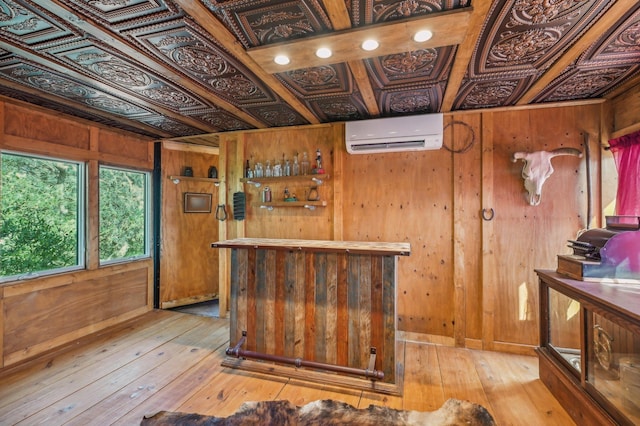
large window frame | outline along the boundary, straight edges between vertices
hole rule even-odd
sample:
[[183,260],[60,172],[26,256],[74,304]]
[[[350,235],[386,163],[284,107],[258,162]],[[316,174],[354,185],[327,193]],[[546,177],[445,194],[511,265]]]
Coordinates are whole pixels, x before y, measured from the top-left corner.
[[[76,183],[76,203],[75,207],[76,223],[76,261],[74,265],[40,270],[27,270],[23,272],[10,275],[0,276],[0,283],[33,279],[59,274],[86,270],[122,263],[151,258],[153,242],[152,229],[152,175],[150,171],[131,167],[98,163],[80,159],[74,159],[9,150],[0,149],[0,156],[8,155],[28,158],[46,162],[71,164],[77,172]],[[101,228],[100,221],[89,220],[95,215],[100,219],[100,173],[102,169],[107,169],[137,174],[141,174],[144,178],[144,204],[143,213],[144,217],[143,234],[143,250],[139,251],[132,255],[115,258],[103,259],[100,253],[100,236]],[[98,179],[97,185],[90,185],[89,180],[92,175]],[[92,241],[93,232],[97,233],[97,239]],[[97,229],[93,229],[92,223],[98,223]],[[92,188],[97,188],[96,193],[91,193]],[[0,177],[0,191],[2,191],[2,181]],[[97,166],[97,170],[90,169]]]
[[77,170],[76,183],[76,221],[75,225],[76,231],[76,260],[75,264],[62,267],[57,267],[48,269],[27,271],[16,274],[0,276],[0,283],[4,282],[29,279],[45,276],[86,269],[86,243],[87,229],[86,225],[87,211],[86,207],[88,186],[87,181],[87,164],[83,161],[79,161],[56,157],[39,155],[8,150],[0,150],[0,156],[14,156],[27,158],[45,162],[70,164],[75,166]]
[[[106,259],[102,260],[102,254],[99,246],[98,254],[100,267],[101,266],[147,258],[151,257],[151,234],[152,230],[151,225],[151,173],[147,171],[143,171],[125,167],[100,164],[98,168],[99,185],[98,194],[99,199],[101,199],[102,191],[100,173],[103,169],[117,171],[127,173],[141,174],[144,178],[144,185],[143,192],[144,202],[143,213],[144,217],[143,234],[143,252],[132,255]],[[98,238],[100,244],[102,233],[102,220],[99,225]],[[98,210],[99,218],[102,214],[101,205],[99,203]]]

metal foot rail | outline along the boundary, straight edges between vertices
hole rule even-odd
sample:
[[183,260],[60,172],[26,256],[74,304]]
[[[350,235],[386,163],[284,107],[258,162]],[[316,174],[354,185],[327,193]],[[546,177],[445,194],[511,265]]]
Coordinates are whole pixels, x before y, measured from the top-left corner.
[[244,350],[240,348],[246,341],[246,332],[243,332],[243,336],[234,347],[230,347],[225,350],[226,355],[238,358],[245,358],[256,359],[275,362],[289,365],[293,365],[298,368],[303,367],[318,369],[359,376],[363,376],[368,379],[373,380],[382,380],[384,377],[384,372],[374,369],[376,353],[376,348],[371,348],[369,368],[363,369],[337,365],[305,360],[298,358],[294,358],[268,354],[259,352]]

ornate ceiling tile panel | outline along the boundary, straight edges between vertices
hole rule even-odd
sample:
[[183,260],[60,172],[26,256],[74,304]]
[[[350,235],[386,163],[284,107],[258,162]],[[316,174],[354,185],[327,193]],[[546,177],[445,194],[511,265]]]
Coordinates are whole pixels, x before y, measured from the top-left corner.
[[386,22],[397,20],[460,8],[470,6],[471,0],[405,0],[399,1],[395,0],[352,0],[349,9],[353,26],[358,27],[371,24]]
[[320,2],[315,0],[280,1],[260,0],[258,1],[210,1],[207,6],[222,19],[227,26],[238,38],[245,48],[253,47],[311,36],[323,33],[331,29],[331,23]]
[[269,105],[246,108],[248,112],[274,127],[298,125],[307,124],[306,120],[295,111],[288,106],[275,104],[277,105]]
[[182,16],[182,12],[170,1],[156,0],[61,0],[61,3],[65,4],[72,9],[82,13],[100,22],[104,25],[120,28],[134,26],[153,20],[171,19]]
[[444,84],[435,84],[430,87],[409,89],[405,88],[398,90],[382,90],[377,94],[379,101],[381,112],[383,116],[390,116],[433,113],[439,111],[444,89]]
[[11,64],[2,64],[0,68],[0,75],[10,80],[59,97],[109,113],[129,118],[139,118],[143,116],[153,115],[153,112],[135,104],[112,95],[98,88],[74,80],[65,75],[43,68],[37,65],[22,61],[21,63],[15,62]]
[[324,95],[350,94],[352,92],[353,84],[351,73],[345,63],[293,70],[275,75],[299,97],[304,98],[311,96]]
[[209,112],[202,114],[195,114],[191,116],[217,128],[221,131],[247,130],[253,128],[252,126],[232,115],[224,111],[217,111],[213,112]]
[[185,73],[221,98],[236,106],[247,106],[278,102],[276,95],[226,51],[185,21],[175,21],[162,23],[154,27],[130,33],[154,55],[181,72]]
[[450,72],[455,55],[456,47],[448,47],[427,49],[401,53],[373,58],[365,61],[373,82],[376,86],[381,88],[391,85],[416,84],[414,83],[432,84],[446,79]]
[[577,61],[568,68],[536,97],[535,102],[547,102],[600,97],[617,86],[620,82],[639,73],[640,69],[640,4],[635,11],[630,11],[618,24],[614,26],[579,57]]
[[40,11],[28,4],[24,4],[8,0],[0,0],[0,33],[3,38],[14,41],[19,44],[32,46],[44,43],[51,43],[57,40],[70,38],[77,35],[51,17],[46,16]]
[[[493,106],[513,105],[536,78],[540,75],[581,35],[611,6],[611,2],[604,0],[562,0],[550,1],[506,0],[494,2],[473,54],[466,78],[454,106],[461,109],[477,108],[479,99],[492,99],[491,95],[500,95],[501,103],[497,98],[489,103]],[[514,91],[506,97],[507,85]],[[472,99],[465,99],[468,94]]]
[[[458,97],[463,100],[457,108],[461,109],[489,108],[514,104],[519,96],[526,86],[522,79],[503,79],[505,80],[471,81],[465,82],[459,90]],[[524,82],[528,83],[528,79]]]
[[60,59],[90,75],[97,80],[106,82],[122,91],[132,93],[147,100],[148,102],[156,104],[177,112],[195,109],[209,109],[211,106],[161,77],[142,68],[122,57],[95,46],[88,46],[63,52],[57,54]]
[[349,121],[370,118],[368,111],[359,93],[355,93],[350,96],[332,96],[316,98],[307,102],[313,111],[320,117],[323,122],[344,121]]
[[157,116],[150,119],[145,119],[139,120],[144,123],[150,126],[160,129],[169,134],[179,136],[190,136],[200,134],[202,134],[202,131],[184,124],[184,123],[162,116]]

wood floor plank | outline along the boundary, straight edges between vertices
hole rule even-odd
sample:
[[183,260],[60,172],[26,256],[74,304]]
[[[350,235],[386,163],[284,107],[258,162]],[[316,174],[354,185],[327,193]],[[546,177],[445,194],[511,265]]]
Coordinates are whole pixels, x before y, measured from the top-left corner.
[[[193,347],[192,345],[204,340],[211,332],[209,328],[201,323],[187,332],[183,333],[114,370],[109,366],[97,376],[99,378],[72,392],[68,392],[71,388],[68,381],[65,382],[65,388],[64,397],[60,398],[52,404],[25,419],[23,424],[62,424],[71,420],[94,405],[116,393],[133,381],[147,374],[154,369],[169,362],[173,359],[180,358],[186,358]],[[88,374],[83,374],[81,378],[86,378]]]
[[[500,424],[506,424],[506,420],[511,424],[519,424],[572,425],[573,421],[555,399],[541,398],[543,389],[539,386],[544,386],[537,376],[537,358],[530,356],[477,352],[472,354],[476,362],[477,369],[487,395],[492,402],[492,407],[496,421]],[[512,423],[514,418],[520,418],[519,423]]]
[[[81,355],[72,365],[63,364],[59,367],[51,370],[49,375],[35,380],[28,378],[22,383],[9,386],[0,386],[0,392],[3,396],[0,400],[0,418],[9,418],[20,420],[44,408],[49,404],[71,394],[77,390],[92,383],[96,377],[102,377],[123,368],[133,360],[150,352],[159,346],[192,328],[196,327],[201,322],[192,316],[184,314],[178,314],[167,323],[142,330],[142,334],[131,334],[121,340],[115,339],[113,343],[99,348],[95,348],[92,356]],[[135,339],[135,335],[147,337]]]
[[405,369],[403,409],[408,410],[431,411],[438,409],[446,400],[443,389],[443,384],[438,354],[437,346],[413,342],[406,342],[405,347]]
[[220,373],[212,382],[202,388],[187,401],[179,407],[178,411],[190,413],[196,413],[219,416],[226,416],[232,414],[241,406],[243,402],[250,401],[273,400],[280,392],[288,380],[285,378],[246,372],[227,368]]
[[216,321],[211,321],[211,324],[205,324],[188,332],[174,341],[185,346],[178,356],[172,358],[137,379],[132,381],[114,393],[103,399],[73,419],[71,424],[83,425],[96,424],[109,424],[142,403],[156,393],[161,392],[163,388],[179,377],[191,366],[198,363],[208,355],[219,349],[223,346],[227,347],[228,333],[219,327],[212,329]]
[[232,414],[246,401],[286,399],[299,406],[320,398],[339,400],[360,408],[366,408],[371,404],[411,410],[430,411],[438,409],[447,398],[465,399],[484,405],[502,425],[573,425],[565,411],[538,378],[537,359],[526,356],[480,351],[408,341],[402,342],[404,349],[398,359],[404,366],[402,397],[357,390],[223,367],[224,351],[229,344],[229,319],[215,319],[168,311],[149,312],[133,324],[114,329],[65,351],[45,356],[17,369],[5,370],[0,378],[0,424],[86,425],[91,424],[139,425],[144,416],[163,410],[226,416]]
[[482,382],[476,370],[474,360],[470,350],[443,346],[436,346],[440,370],[442,378],[442,388],[445,400],[451,398],[464,399],[482,405],[493,414],[492,407],[484,391]]

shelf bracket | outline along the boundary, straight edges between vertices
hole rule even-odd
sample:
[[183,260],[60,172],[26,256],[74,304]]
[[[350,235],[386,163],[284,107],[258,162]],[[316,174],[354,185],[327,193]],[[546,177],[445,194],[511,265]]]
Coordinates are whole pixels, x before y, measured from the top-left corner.
[[315,177],[312,177],[312,181],[313,181],[319,185],[322,185],[323,184],[323,180]]
[[247,184],[251,184],[255,186],[257,188],[258,188],[262,185],[260,184],[262,183],[254,181],[250,180],[247,180],[246,182]]
[[305,204],[304,207],[305,208],[306,208],[313,211],[314,209],[315,211],[316,207],[312,205]]
[[267,209],[269,211],[275,210],[273,206],[261,205],[260,208],[263,209]]

